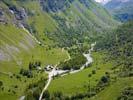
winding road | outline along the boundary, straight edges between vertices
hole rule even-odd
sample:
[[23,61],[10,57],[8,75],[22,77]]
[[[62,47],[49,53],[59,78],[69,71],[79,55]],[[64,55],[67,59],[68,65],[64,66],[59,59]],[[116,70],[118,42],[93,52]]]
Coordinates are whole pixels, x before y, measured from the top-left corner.
[[[48,72],[48,79],[47,83],[43,89],[40,95],[39,100],[42,100],[43,94],[47,89],[50,84],[52,80],[53,76],[59,75],[63,76],[68,75],[65,73],[69,71],[67,70],[57,70],[56,68],[58,64],[51,70],[53,71]],[[86,66],[91,63],[93,62],[93,60],[91,56],[91,51],[93,51],[93,49],[96,44],[96,42],[92,44],[91,45],[91,49],[89,49],[89,53],[87,54],[83,54],[87,59],[86,65],[85,63],[82,67],[81,65],[81,68],[78,70],[74,70],[68,72],[71,74],[73,74],[78,72],[84,69],[85,67]],[[69,58],[70,60],[70,57]],[[64,73],[64,74],[63,75],[63,73]]]

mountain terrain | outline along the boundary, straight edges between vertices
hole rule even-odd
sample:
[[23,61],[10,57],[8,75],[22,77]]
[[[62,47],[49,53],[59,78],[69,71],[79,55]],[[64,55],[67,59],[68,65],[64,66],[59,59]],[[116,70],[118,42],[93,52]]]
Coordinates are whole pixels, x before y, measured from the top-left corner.
[[[116,29],[114,30],[110,33],[108,33],[101,38],[97,43],[92,54],[92,55],[94,62],[86,68],[83,70],[77,73],[73,74],[70,73],[61,77],[58,77],[53,80],[48,89],[49,90],[44,92],[45,96],[44,97],[48,99],[58,98],[60,100],[63,98],[71,100],[120,100],[124,99],[126,100],[130,99],[132,100],[132,92],[133,83],[132,85],[133,80],[132,75],[133,77],[133,62],[132,64],[133,58],[133,47],[132,49],[133,41],[133,36],[132,38],[133,33],[132,28],[133,30],[133,22],[131,21],[129,22],[124,24],[120,26]],[[50,95],[48,97],[47,93],[48,94]]]
[[133,7],[133,1],[131,0],[112,0],[110,1],[104,5],[106,9],[107,8],[110,12],[111,10],[111,12],[115,17],[117,19],[123,22],[128,21],[133,19],[133,15],[132,11]]
[[[133,22],[131,21],[127,23],[126,23],[121,26],[117,28],[118,29],[113,32],[115,33],[109,34],[99,41],[102,41],[97,44],[98,49],[100,46],[101,50],[103,47],[103,49],[107,49],[110,53],[110,56],[108,56],[112,59],[115,59],[118,65],[123,65],[124,67],[122,68],[123,72],[121,74],[125,76],[127,76],[131,74],[132,72],[133,60],[132,55],[133,57],[133,46],[132,48],[133,40],[133,31],[132,33],[133,29],[132,31],[133,27]],[[108,40],[108,42],[104,42],[106,41]],[[126,70],[128,71],[125,71]]]
[[[17,65],[23,65],[23,57],[20,56],[21,53],[27,54],[31,53],[28,51],[35,51],[31,49],[37,49],[42,47],[42,46],[46,48],[61,47],[68,47],[73,45],[74,44],[78,44],[86,42],[91,42],[105,31],[109,29],[114,27],[117,23],[107,11],[99,5],[94,2],[95,1],[89,0],[77,0],[79,1],[71,0],[60,0],[62,1],[50,0],[37,0],[33,1],[29,0],[11,1],[7,0],[2,0],[1,2],[0,0],[0,5],[1,11],[0,9],[1,37],[1,48],[0,52],[1,56],[0,60],[3,61],[1,62],[6,61],[10,62],[12,59],[16,64]],[[17,56],[19,55],[20,57]]]
[[[130,91],[128,98],[132,98],[132,71],[133,41],[133,37],[132,30],[133,22],[131,21],[132,17],[132,0],[118,0],[104,1],[104,6],[98,3],[93,0],[1,0],[0,3],[0,98],[3,100],[19,100],[38,100],[39,98],[49,100],[86,100],[90,99],[95,100],[121,100],[126,97],[125,91]],[[85,64],[89,60],[91,60],[91,63]],[[117,91],[114,91],[114,89],[116,85]],[[57,72],[56,75],[50,75],[55,73],[53,72]],[[111,91],[113,95],[108,95]],[[121,23],[121,21],[128,23]],[[125,87],[129,85],[131,87]],[[124,83],[127,82],[127,85]]]

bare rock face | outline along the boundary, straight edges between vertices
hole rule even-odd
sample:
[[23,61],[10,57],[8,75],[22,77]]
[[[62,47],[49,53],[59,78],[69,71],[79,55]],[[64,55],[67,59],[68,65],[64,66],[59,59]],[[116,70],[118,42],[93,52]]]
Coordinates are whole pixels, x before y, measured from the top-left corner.
[[2,8],[0,8],[0,23],[6,24],[7,22],[7,20],[5,16]]
[[18,8],[15,6],[10,6],[8,10],[9,10],[10,14],[14,16],[11,21],[12,23],[18,27],[22,27],[22,26],[26,25],[26,20],[28,17],[26,10],[22,7]]
[[2,8],[0,8],[0,17],[3,16]]
[[0,49],[0,61],[10,61],[11,57],[3,51]]
[[11,11],[13,15],[14,14],[17,20],[24,20],[27,16],[26,12],[24,8],[19,9],[14,6],[10,7],[9,6],[10,13]]

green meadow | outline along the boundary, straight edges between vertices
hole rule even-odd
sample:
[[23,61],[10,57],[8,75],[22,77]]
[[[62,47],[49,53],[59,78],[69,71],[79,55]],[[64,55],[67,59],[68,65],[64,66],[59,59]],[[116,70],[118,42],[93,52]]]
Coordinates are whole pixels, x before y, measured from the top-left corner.
[[[2,98],[2,100],[6,100],[7,96],[10,96],[8,97],[13,98],[9,100],[14,100],[19,97],[24,93],[24,91],[30,83],[33,83],[38,81],[41,77],[45,77],[46,79],[47,75],[44,73],[46,72],[40,73],[39,73],[35,71],[33,72],[34,76],[34,78],[21,77],[21,81],[16,78],[16,76],[12,76],[14,77],[12,79],[8,73],[12,75],[12,74],[19,75],[20,69],[21,68],[28,69],[28,65],[30,61],[40,61],[42,62],[42,66],[40,67],[44,68],[46,65],[51,64],[55,65],[56,64],[61,61],[65,61],[63,60],[68,59],[68,55],[66,51],[62,51],[62,49],[54,49],[46,51],[48,50],[41,48],[39,48],[35,49],[37,50],[32,50],[32,53],[30,54],[21,54],[22,58],[21,56],[23,62],[22,66],[19,66],[15,64],[17,63],[9,62],[8,63],[6,62],[4,63],[5,62],[0,63],[1,64],[0,71],[4,72],[5,73],[0,73],[0,81],[1,79],[4,85],[4,91],[0,92],[0,98]],[[12,91],[15,91],[16,93],[17,94],[12,94]],[[14,89],[14,86],[17,86],[17,89]],[[5,74],[6,72],[7,74]],[[2,65],[3,64],[3,67]]]
[[123,89],[131,86],[132,88],[133,84],[133,78],[120,78],[116,81],[118,82],[113,83],[109,86],[104,89],[106,90],[104,90],[98,94],[94,97],[89,100],[117,100],[117,96],[118,98],[121,94],[121,91],[123,91]]
[[[4,26],[6,25],[0,25],[1,34],[0,35],[0,47],[4,53],[5,52],[9,57],[11,59],[7,61],[7,60],[0,61],[0,79],[3,83],[4,90],[2,91],[0,91],[0,98],[3,100],[8,97],[11,99],[9,100],[14,100],[23,94],[28,85],[37,81],[40,80],[41,77],[47,77],[46,73],[45,72],[41,73],[36,72],[38,71],[33,71],[34,77],[35,78],[30,78],[24,77],[19,74],[21,68],[26,69],[30,68],[29,67],[29,62],[40,61],[42,69],[47,66],[46,65],[50,64],[54,65],[61,61],[63,61],[66,59],[68,59],[68,52],[60,48],[54,48],[50,49],[50,47],[46,45],[44,46],[46,47],[41,46],[35,42],[33,38],[27,33],[23,30],[10,25]],[[18,75],[21,77],[21,81],[15,77],[19,76]],[[11,93],[15,90],[15,94]],[[17,45],[21,43],[24,45]],[[16,49],[19,52],[15,52]],[[9,38],[7,37],[11,37],[11,39]],[[18,86],[15,88],[13,87]],[[13,46],[10,46],[11,45]]]
[[[113,66],[114,65],[110,62],[104,62],[103,60],[104,56],[105,56],[103,52],[99,53],[97,52],[93,52],[94,63],[89,67],[77,73],[73,74],[69,74],[65,76],[56,78],[52,81],[48,89],[50,92],[51,93],[58,91],[60,91],[64,93],[65,94],[70,95],[79,93],[83,93],[83,92],[87,91],[86,85],[90,84],[92,87],[96,85],[102,76],[106,74],[104,73],[112,70],[111,69]],[[94,70],[96,70],[96,74],[92,74],[93,69]],[[90,77],[88,77],[89,74],[93,75]]]

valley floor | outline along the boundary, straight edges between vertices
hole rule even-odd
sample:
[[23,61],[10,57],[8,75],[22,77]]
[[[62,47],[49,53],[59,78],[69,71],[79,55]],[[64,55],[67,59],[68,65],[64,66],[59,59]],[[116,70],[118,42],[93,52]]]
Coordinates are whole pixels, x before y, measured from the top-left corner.
[[[132,77],[128,78],[121,78],[117,77],[117,76],[114,72],[113,68],[115,67],[114,61],[106,61],[105,62],[104,57],[106,57],[106,53],[104,52],[93,52],[93,56],[94,62],[92,65],[85,69],[80,72],[73,74],[69,74],[65,76],[61,77],[54,78],[51,83],[48,89],[48,91],[52,94],[56,92],[61,92],[65,95],[69,95],[70,96],[75,95],[81,93],[85,94],[88,90],[88,85],[90,85],[90,87],[95,87],[98,83],[102,76],[104,76],[106,72],[109,72],[111,77],[116,77],[118,78],[114,81],[111,81],[109,85],[104,88],[106,89],[104,89],[95,95],[94,97],[90,98],[85,98],[85,100],[117,100],[118,96],[120,96],[122,90],[127,87],[129,86],[133,86],[133,79]],[[96,71],[94,72],[96,73],[92,74],[94,70]],[[88,76],[91,75],[91,77]]]
[[[112,78],[113,77],[117,75],[115,74],[113,68],[115,67],[114,62],[115,61],[106,61],[105,58],[107,53],[102,51],[103,52],[94,52],[92,53],[92,57],[94,61],[91,65],[81,71],[77,73],[71,74],[68,73],[68,75],[55,77],[51,82],[50,86],[48,87],[48,91],[52,94],[58,91],[61,91],[63,94],[71,96],[71,95],[75,95],[79,93],[85,93],[87,90],[88,92],[88,85],[90,85],[90,87],[95,87],[98,83],[102,76],[104,76],[106,72],[109,72]],[[14,100],[19,97],[23,94],[25,89],[28,84],[33,83],[40,79],[42,77],[47,77],[47,75],[43,72],[44,73],[39,73],[35,71],[34,70],[34,75],[37,75],[33,78],[29,79],[25,77],[21,77],[21,81],[16,78],[16,76],[11,77],[7,74],[0,73],[0,81],[1,79],[4,83],[4,90],[2,91],[0,91],[0,98],[3,100],[9,100],[6,98],[10,98],[10,100]],[[133,86],[133,78],[131,77],[129,78],[117,78],[117,80],[115,81],[110,83],[110,85],[106,86],[105,89],[100,92],[93,97],[91,98],[86,98],[83,100],[116,100],[117,98],[121,93],[122,89],[128,86]],[[64,55],[69,55],[68,54],[65,50],[65,52],[63,56],[59,56],[58,54],[55,56],[63,58],[59,60],[64,60],[69,58]],[[55,61],[55,63],[59,62],[60,61]],[[18,73],[14,73],[17,75],[18,75]],[[17,87],[14,86],[18,85],[17,86]],[[47,62],[50,63],[52,62]],[[51,57],[53,57],[52,55]],[[95,74],[94,72],[95,70]],[[89,76],[90,75],[92,76]]]
[[[61,77],[55,78],[50,85],[51,86],[47,89],[52,93],[58,91],[60,91],[66,94],[70,95],[86,91],[86,87],[84,87],[88,84],[91,84],[91,86],[95,86],[100,78],[106,73],[104,72],[111,71],[112,66],[114,65],[110,62],[107,62],[107,63],[103,61],[103,57],[105,56],[104,53],[100,52],[94,52],[93,54],[94,62],[91,66],[87,68],[80,72],[73,74],[68,75]],[[92,73],[93,70],[96,70],[96,74],[92,75],[93,76],[89,78],[88,75]]]

